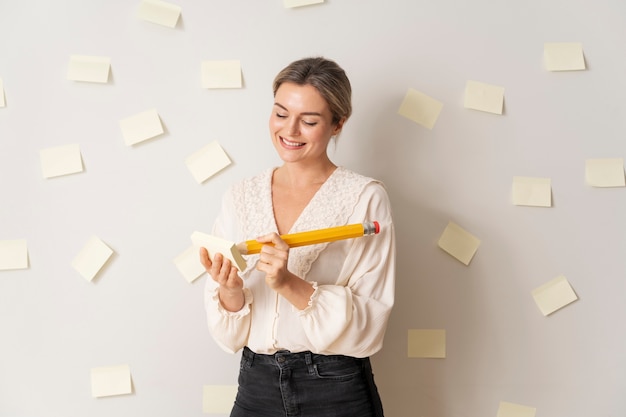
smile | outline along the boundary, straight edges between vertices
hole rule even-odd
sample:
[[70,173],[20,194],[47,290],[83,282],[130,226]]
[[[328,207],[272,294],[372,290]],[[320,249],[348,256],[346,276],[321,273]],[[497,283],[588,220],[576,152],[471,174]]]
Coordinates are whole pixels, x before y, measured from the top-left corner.
[[288,140],[283,137],[280,137],[281,142],[287,146],[290,147],[301,147],[305,145],[304,143],[297,142],[293,142]]

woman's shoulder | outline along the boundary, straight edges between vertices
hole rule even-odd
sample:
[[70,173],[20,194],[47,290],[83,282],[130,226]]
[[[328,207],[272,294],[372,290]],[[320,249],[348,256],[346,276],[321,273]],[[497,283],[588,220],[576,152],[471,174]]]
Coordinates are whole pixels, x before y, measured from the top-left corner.
[[237,193],[247,191],[251,189],[260,189],[264,188],[269,184],[271,184],[271,179],[272,173],[275,168],[268,168],[254,175],[241,178],[233,182],[230,187],[230,191],[233,193]]
[[337,170],[337,181],[347,187],[354,188],[358,188],[364,191],[366,190],[377,191],[386,193],[385,187],[382,181],[375,178],[364,175],[345,167],[340,166]]

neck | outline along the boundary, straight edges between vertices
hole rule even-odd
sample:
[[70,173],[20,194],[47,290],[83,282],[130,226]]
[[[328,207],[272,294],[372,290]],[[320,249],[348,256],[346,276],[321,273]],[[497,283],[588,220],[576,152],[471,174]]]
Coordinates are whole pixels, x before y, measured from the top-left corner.
[[313,185],[319,185],[325,182],[337,167],[329,159],[323,163],[318,164],[315,166],[303,166],[300,164],[294,164],[286,163],[276,170],[281,182],[288,187],[295,188],[305,187]]

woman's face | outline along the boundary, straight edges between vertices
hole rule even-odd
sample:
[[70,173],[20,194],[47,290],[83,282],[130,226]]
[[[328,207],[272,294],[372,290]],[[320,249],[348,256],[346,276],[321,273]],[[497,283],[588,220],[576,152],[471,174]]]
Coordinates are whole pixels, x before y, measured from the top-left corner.
[[273,143],[281,159],[285,162],[316,162],[328,159],[326,152],[330,138],[341,130],[343,120],[336,124],[332,124],[332,115],[328,104],[315,87],[308,85],[301,85],[285,82],[276,90],[275,101],[269,123],[270,132]]

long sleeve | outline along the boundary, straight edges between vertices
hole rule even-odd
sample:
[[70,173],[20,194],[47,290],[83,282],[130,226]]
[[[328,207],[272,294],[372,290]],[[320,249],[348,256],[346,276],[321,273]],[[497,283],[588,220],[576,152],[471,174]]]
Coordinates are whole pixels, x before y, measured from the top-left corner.
[[[386,326],[394,301],[395,279],[395,233],[388,198],[380,184],[374,184],[366,188],[357,205],[353,217],[380,221],[381,231],[378,235],[360,238],[352,241],[339,276],[329,278],[334,284],[318,285],[308,308],[299,313],[303,328],[309,340],[319,352],[348,355],[358,357],[370,356],[382,347]],[[324,273],[333,273],[321,264],[319,270],[312,270],[309,276]],[[328,253],[323,260],[332,265],[332,253]],[[326,251],[333,251],[330,246]]]
[[[246,345],[250,327],[250,306],[253,301],[252,293],[249,288],[244,288],[245,303],[243,308],[237,312],[229,312],[222,307],[218,295],[218,284],[208,277],[204,292],[204,302],[209,330],[216,343],[227,352],[235,353]],[[213,235],[230,239],[241,238],[241,234],[237,229],[237,223],[232,216],[234,212],[231,193],[229,192],[223,197],[221,213],[214,223],[212,231]]]

